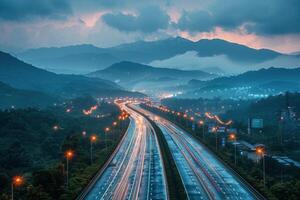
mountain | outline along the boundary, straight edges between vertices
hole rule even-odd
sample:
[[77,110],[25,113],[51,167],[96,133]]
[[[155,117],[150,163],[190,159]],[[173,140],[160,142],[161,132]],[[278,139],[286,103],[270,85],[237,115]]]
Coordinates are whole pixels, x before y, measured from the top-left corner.
[[15,108],[26,107],[44,107],[54,103],[57,102],[57,99],[49,95],[40,92],[27,90],[22,90],[13,88],[10,86],[1,82],[0,83],[0,109],[15,107]]
[[[34,65],[54,71],[64,71],[76,73],[88,73],[99,69],[103,69],[112,64],[122,61],[128,61],[141,63],[166,68],[178,68],[183,67],[186,69],[215,69],[220,68],[220,71],[225,71],[226,73],[239,71],[246,71],[250,69],[254,66],[261,68],[261,63],[272,64],[275,66],[278,61],[270,62],[281,56],[287,60],[280,60],[280,65],[288,67],[300,65],[300,59],[296,56],[290,55],[286,55],[267,49],[255,49],[242,45],[218,39],[211,39],[213,40],[203,39],[195,42],[179,37],[161,40],[153,41],[140,41],[108,48],[100,48],[90,45],[80,45],[57,48],[55,47],[34,49],[26,51],[17,55],[21,59]],[[293,63],[289,63],[290,58],[297,59]],[[185,54],[192,56],[183,60]]]
[[15,88],[21,89],[38,91],[49,94],[55,96],[69,97],[73,97],[84,94],[88,94],[98,96],[108,96],[131,95],[139,95],[125,91],[119,86],[115,83],[97,78],[89,78],[84,76],[76,75],[61,75],[57,74],[41,69],[35,67],[17,59],[9,54],[0,52],[0,81],[10,85]]
[[271,68],[254,71],[250,71],[239,75],[234,76],[217,78],[209,81],[191,80],[188,85],[184,86],[187,96],[200,97],[200,96],[207,97],[237,98],[238,96],[242,98],[263,97],[280,93],[287,91],[295,92],[300,91],[300,68],[289,69],[281,68],[277,68],[271,67]]
[[98,70],[87,75],[90,77],[104,78],[116,82],[122,86],[125,87],[131,88],[135,90],[157,90],[170,85],[174,85],[186,83],[190,80],[195,78],[200,79],[209,79],[217,76],[201,71],[197,70],[189,71],[175,69],[163,68],[157,68],[150,66],[132,62],[127,61],[123,61],[112,65],[104,70]]

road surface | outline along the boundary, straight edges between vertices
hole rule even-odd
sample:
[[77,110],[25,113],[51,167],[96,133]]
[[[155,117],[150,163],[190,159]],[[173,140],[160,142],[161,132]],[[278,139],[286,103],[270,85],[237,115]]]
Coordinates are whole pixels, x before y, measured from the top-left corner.
[[114,199],[118,200],[125,199],[167,199],[167,190],[166,181],[161,154],[156,136],[149,122],[143,117],[141,115],[126,107],[123,107],[126,111],[130,113],[130,124],[126,134],[119,147],[118,151],[113,156],[113,158],[109,164],[104,170],[99,178],[88,191],[84,199],[88,200],[103,199]]
[[246,184],[234,173],[229,169],[206,148],[194,138],[174,124],[167,120],[138,107],[135,107],[140,111],[149,116],[159,126],[163,133],[169,146],[182,180],[189,199],[233,199],[248,200],[261,198]]

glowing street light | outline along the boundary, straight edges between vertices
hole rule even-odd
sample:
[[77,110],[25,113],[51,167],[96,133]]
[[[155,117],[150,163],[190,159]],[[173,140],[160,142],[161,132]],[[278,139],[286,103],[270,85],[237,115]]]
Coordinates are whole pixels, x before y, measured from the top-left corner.
[[15,176],[14,178],[13,176],[11,187],[11,199],[13,200],[14,198],[14,186],[21,186],[24,182],[24,181],[23,177],[19,176]]
[[90,153],[91,165],[93,162],[93,143],[95,143],[97,139],[97,136],[96,135],[92,135],[90,138]]
[[237,159],[236,155],[237,157],[236,152],[236,135],[233,133],[232,132],[229,136],[229,139],[232,141],[234,141],[234,155],[235,165],[236,167]]
[[265,149],[262,147],[257,147],[255,150],[256,154],[260,156],[262,158],[263,162],[263,183],[265,187],[265,181],[266,183],[265,176]]
[[53,128],[54,131],[56,131],[60,128],[59,127],[58,125],[54,125]]
[[67,150],[65,153],[66,161],[67,164],[66,169],[66,173],[67,171],[66,176],[66,182],[67,182],[66,184],[68,189],[69,181],[69,160],[71,160],[73,158],[74,154],[75,153],[71,150]]
[[87,133],[85,132],[87,131],[82,131],[82,136],[85,137]]
[[115,120],[113,123],[113,126],[116,126],[117,124],[117,122]]
[[218,149],[218,139],[217,135],[218,137],[217,127],[212,127],[212,132],[215,133],[216,142],[215,146],[216,152]]
[[108,150],[107,147],[107,135],[110,130],[109,126],[108,128],[107,126],[105,129],[105,144],[106,152]]
[[204,122],[205,121],[201,120],[198,122],[199,124],[202,128],[202,139],[204,139]]

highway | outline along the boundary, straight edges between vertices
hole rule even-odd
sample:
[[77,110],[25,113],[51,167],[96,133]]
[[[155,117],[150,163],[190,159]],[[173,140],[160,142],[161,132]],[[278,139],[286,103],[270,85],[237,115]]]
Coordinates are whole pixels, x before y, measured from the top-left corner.
[[234,173],[229,169],[219,160],[215,156],[212,152],[211,152],[194,138],[174,124],[167,120],[138,107],[135,108],[150,117],[159,126],[163,133],[169,146],[179,172],[187,194],[189,199],[241,199],[239,200],[261,199],[258,195]]
[[139,114],[124,105],[123,107],[130,115],[130,124],[126,134],[120,144],[118,149],[109,163],[98,178],[91,187],[88,188],[86,194],[82,199],[90,200],[101,199],[114,199],[118,200],[125,199],[168,199],[166,181],[162,158],[156,136],[149,122]]

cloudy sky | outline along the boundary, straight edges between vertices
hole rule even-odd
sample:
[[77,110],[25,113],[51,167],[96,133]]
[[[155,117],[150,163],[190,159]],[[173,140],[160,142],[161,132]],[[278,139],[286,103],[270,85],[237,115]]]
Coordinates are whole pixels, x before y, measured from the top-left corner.
[[15,52],[30,48],[67,45],[87,43],[102,47],[107,47],[139,40],[154,40],[178,36],[196,41],[205,38],[219,38],[247,45],[256,48],[268,48],[283,52],[289,52],[300,51],[300,0],[294,0],[0,0],[0,50]]

